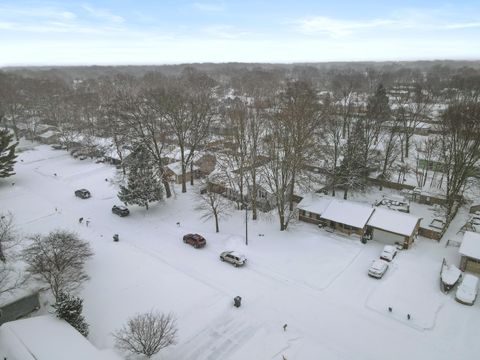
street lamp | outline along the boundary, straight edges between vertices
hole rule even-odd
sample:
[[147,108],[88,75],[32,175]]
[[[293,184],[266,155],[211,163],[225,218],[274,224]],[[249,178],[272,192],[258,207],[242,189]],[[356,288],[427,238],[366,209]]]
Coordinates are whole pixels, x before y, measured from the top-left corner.
[[245,242],[248,247],[248,207],[246,202],[245,204]]

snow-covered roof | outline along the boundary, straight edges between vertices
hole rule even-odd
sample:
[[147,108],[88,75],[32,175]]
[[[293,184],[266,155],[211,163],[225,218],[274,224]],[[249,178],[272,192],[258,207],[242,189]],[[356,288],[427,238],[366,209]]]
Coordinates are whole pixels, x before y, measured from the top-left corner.
[[480,234],[468,231],[466,231],[463,236],[463,240],[459,249],[459,253],[465,256],[476,259],[480,259]]
[[67,323],[52,316],[46,315],[4,323],[0,328],[0,358],[28,360],[50,360],[55,359],[86,360],[84,359],[94,360],[119,359],[112,354],[107,354],[98,350],[84,337],[80,333]]
[[[180,161],[178,162],[171,163],[165,166],[171,170],[174,174],[179,176],[180,175],[182,174],[182,165]],[[188,173],[189,173],[191,168],[190,165],[188,165],[186,171]],[[192,169],[197,170],[198,168],[198,167],[194,165]]]
[[47,139],[53,136],[58,135],[59,135],[59,132],[54,130],[49,130],[39,135],[39,137]]
[[297,206],[297,208],[303,210],[311,212],[317,214],[322,215],[323,213],[330,204],[334,198],[312,193],[309,194],[306,194]]
[[368,222],[368,225],[375,228],[393,233],[408,236],[412,235],[420,218],[415,216],[398,211],[386,209],[377,207]]
[[372,207],[360,203],[344,200],[332,199],[331,203],[328,206],[321,216],[324,219],[347,225],[358,228],[363,228],[367,223],[374,210]]

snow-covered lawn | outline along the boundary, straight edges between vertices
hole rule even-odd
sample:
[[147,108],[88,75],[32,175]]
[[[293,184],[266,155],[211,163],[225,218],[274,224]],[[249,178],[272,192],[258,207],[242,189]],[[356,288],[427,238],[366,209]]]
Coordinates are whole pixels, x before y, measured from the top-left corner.
[[[131,216],[121,218],[111,213],[112,204],[119,204],[113,182],[116,172],[114,167],[89,160],[75,160],[63,151],[55,151],[46,146],[38,146],[34,150],[21,153],[14,177],[0,181],[0,211],[12,211],[23,234],[38,232],[45,233],[59,227],[74,230],[91,243],[95,255],[86,268],[91,277],[82,290],[85,316],[91,326],[89,339],[100,349],[113,347],[112,332],[123,324],[130,315],[152,309],[175,313],[178,319],[179,335],[178,344],[162,351],[158,359],[232,360],[239,359],[313,359],[402,359],[409,358],[436,359],[471,358],[480,352],[477,333],[480,316],[480,304],[468,307],[456,303],[451,295],[440,294],[438,275],[443,256],[458,262],[457,248],[449,248],[430,240],[420,239],[411,250],[401,251],[382,280],[367,277],[367,269],[373,259],[378,258],[383,245],[372,241],[363,246],[357,238],[331,234],[305,223],[295,223],[285,232],[279,232],[277,220],[273,215],[262,215],[260,220],[248,222],[249,244],[245,245],[245,212],[234,210],[229,218],[220,223],[220,233],[215,235],[213,221],[203,222],[197,207],[196,188],[189,187],[185,195],[177,188],[172,198],[152,206],[150,210],[130,206]],[[218,259],[223,250],[238,250],[248,258],[246,267],[236,268]],[[202,233],[207,240],[207,247],[198,250],[182,243],[182,235],[192,232]],[[74,190],[84,187],[92,192],[92,199],[82,200],[74,196]],[[244,299],[240,308],[233,307],[233,297],[239,295]],[[89,226],[77,222],[80,217],[91,220]],[[121,237],[118,243],[111,241],[116,232]]]

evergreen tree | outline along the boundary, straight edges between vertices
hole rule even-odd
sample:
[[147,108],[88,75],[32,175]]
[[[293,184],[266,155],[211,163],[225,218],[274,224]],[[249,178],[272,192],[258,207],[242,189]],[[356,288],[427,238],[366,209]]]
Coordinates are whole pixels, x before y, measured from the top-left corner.
[[150,202],[158,201],[163,199],[164,189],[161,178],[156,172],[154,165],[153,160],[147,150],[140,144],[132,153],[126,164],[128,175],[127,186],[120,186],[120,190],[118,194],[119,199],[124,203],[128,205],[133,204],[144,206],[147,210]]
[[89,332],[89,326],[86,322],[82,314],[83,306],[83,300],[78,297],[63,292],[59,294],[59,295],[53,307],[55,310],[57,317],[66,321],[77,330],[84,336],[87,337]]
[[17,155],[15,153],[15,149],[19,142],[13,142],[13,138],[14,134],[10,133],[10,131],[6,129],[0,129],[0,178],[3,178],[11,176],[15,174],[13,171],[16,160]]

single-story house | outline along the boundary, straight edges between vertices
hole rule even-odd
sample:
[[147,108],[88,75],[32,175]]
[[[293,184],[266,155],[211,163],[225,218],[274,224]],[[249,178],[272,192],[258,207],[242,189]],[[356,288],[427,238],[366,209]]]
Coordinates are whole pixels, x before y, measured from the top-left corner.
[[320,216],[322,223],[331,228],[349,235],[356,234],[360,236],[364,235],[368,221],[374,211],[372,207],[361,203],[344,200],[341,200],[333,198],[329,205]]
[[0,326],[0,359],[37,360],[50,360],[57,359],[80,360],[119,360],[119,358],[112,350],[101,351],[96,348],[83,336],[79,332],[66,322],[51,315],[46,315],[8,322]]
[[402,212],[379,207],[376,207],[367,224],[367,231],[371,236],[372,239],[387,244],[402,244],[405,249],[409,248],[413,242],[418,232],[420,225],[421,218],[408,214]]
[[466,231],[463,236],[463,240],[459,249],[459,252],[461,256],[460,266],[460,270],[465,271],[470,271],[480,273],[480,234],[468,231]]
[[[177,184],[181,184],[182,182],[182,166],[180,161],[176,162],[174,162],[166,165],[165,168],[165,172],[168,178],[172,181],[173,181]],[[189,182],[193,176],[194,179],[199,177],[198,170],[198,168],[195,164],[193,167],[193,174],[192,174],[190,165],[186,167],[186,172],[185,176],[186,178],[186,182]]]

